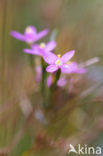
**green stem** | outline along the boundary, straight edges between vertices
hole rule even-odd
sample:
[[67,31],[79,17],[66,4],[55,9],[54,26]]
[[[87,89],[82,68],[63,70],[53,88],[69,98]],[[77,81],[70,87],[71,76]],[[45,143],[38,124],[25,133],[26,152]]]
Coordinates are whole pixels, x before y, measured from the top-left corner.
[[59,79],[61,74],[61,70],[60,69],[56,72],[55,79],[55,80],[53,84],[51,85],[49,95],[49,106],[52,106],[52,97],[55,90],[57,86],[57,82]]
[[52,94],[56,88],[57,84],[58,79],[59,80],[61,72],[60,68],[56,73],[55,78],[55,80],[51,87],[50,88]]
[[43,106],[46,107],[46,81],[47,75],[46,68],[47,66],[42,57],[41,59],[42,70],[42,74],[41,87],[41,91],[43,99]]

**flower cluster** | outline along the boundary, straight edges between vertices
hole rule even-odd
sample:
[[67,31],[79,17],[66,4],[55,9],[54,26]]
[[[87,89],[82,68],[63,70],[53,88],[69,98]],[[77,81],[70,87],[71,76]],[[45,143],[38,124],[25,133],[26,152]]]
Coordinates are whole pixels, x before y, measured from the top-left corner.
[[69,52],[68,52],[61,57],[61,55],[57,55],[57,56],[51,52],[56,48],[56,43],[55,41],[51,41],[46,44],[44,43],[38,44],[34,43],[39,40],[43,37],[47,35],[49,31],[47,30],[49,29],[44,29],[44,30],[38,33],[37,34],[36,28],[32,26],[29,26],[25,29],[24,34],[19,33],[15,31],[11,31],[11,36],[17,39],[25,42],[29,44],[31,44],[31,49],[24,49],[24,52],[29,54],[42,56],[45,61],[46,62],[51,65],[47,68],[47,72],[53,72],[57,70],[59,69],[57,68],[61,68],[61,71],[65,73],[75,72],[79,72],[76,70],[78,70],[77,65],[76,63],[73,63],[69,61],[72,57],[74,55],[75,51],[73,50]]
[[[42,31],[37,33],[37,31],[35,27],[33,26],[29,26],[25,29],[24,34],[22,34],[20,33],[15,31],[11,31],[11,36],[17,39],[25,42],[29,45],[29,49],[24,49],[24,52],[28,54],[35,55],[36,55],[42,58],[46,64],[45,71],[48,72],[52,73],[52,75],[49,75],[46,79],[47,86],[50,87],[52,84],[54,80],[53,80],[54,78],[52,77],[56,76],[56,73],[59,69],[62,74],[70,74],[73,73],[82,74],[87,72],[87,68],[86,70],[85,66],[82,66],[71,60],[75,53],[75,50],[70,50],[72,51],[66,52],[62,57],[59,53],[57,56],[54,52],[54,48],[55,49],[57,45],[56,41],[53,40],[48,42],[49,43],[40,42],[42,43],[38,44],[36,42],[48,34],[49,30],[47,29],[42,30]],[[37,78],[35,78],[37,82],[41,81],[41,80],[43,76],[41,75],[45,73],[42,72],[42,68],[41,66],[37,66],[36,68],[35,66],[36,77]],[[66,84],[66,80],[64,75],[62,76],[64,77],[59,77],[57,80],[56,84],[59,86],[63,86]]]

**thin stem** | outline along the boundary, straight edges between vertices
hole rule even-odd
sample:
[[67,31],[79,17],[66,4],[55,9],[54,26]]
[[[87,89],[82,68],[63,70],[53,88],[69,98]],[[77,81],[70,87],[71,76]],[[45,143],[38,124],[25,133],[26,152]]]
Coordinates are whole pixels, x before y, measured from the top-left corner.
[[57,82],[59,79],[61,74],[61,70],[60,69],[56,72],[55,79],[55,80],[53,84],[51,85],[49,95],[49,107],[52,106],[52,100],[53,94],[57,86]]
[[60,68],[56,73],[55,77],[55,81],[54,82],[50,88],[51,93],[53,93],[56,88],[57,84],[58,79],[59,80],[61,72]]
[[43,106],[46,107],[46,81],[47,75],[46,68],[47,66],[42,57],[41,59],[42,70],[42,74],[41,87],[41,91],[43,99]]

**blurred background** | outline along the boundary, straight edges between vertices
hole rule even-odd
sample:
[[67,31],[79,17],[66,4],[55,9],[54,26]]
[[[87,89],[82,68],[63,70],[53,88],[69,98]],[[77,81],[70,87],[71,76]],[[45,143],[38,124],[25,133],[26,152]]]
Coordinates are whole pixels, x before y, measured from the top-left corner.
[[[0,155],[21,156],[68,156],[68,147],[70,143],[74,145],[80,144],[82,145],[86,144],[94,147],[98,146],[103,147],[103,38],[103,0],[0,0]],[[38,85],[34,80],[34,75],[29,63],[28,55],[23,52],[23,48],[27,47],[26,44],[15,39],[10,36],[10,31],[13,30],[23,33],[25,28],[29,25],[34,25],[40,31],[45,28],[49,28],[50,32],[55,31],[57,32],[56,38],[57,44],[56,53],[60,53],[62,54],[72,49],[76,49],[76,53],[73,59],[79,63],[84,62],[91,58],[98,56],[100,59],[99,63],[93,65],[88,68],[88,72],[84,75],[74,75],[72,82],[68,85],[66,89],[58,89],[55,96],[59,98],[51,110],[45,111],[41,106],[41,101],[42,101]],[[49,40],[51,33],[42,40],[46,41]],[[67,90],[69,90],[69,94],[67,94]]]

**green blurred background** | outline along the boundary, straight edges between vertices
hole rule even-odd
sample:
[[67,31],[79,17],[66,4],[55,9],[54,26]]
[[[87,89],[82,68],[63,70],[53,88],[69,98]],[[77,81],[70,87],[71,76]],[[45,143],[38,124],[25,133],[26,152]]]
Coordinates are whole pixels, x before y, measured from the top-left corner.
[[[93,128],[94,130],[94,137],[90,135],[92,137],[87,138],[86,143],[84,140],[83,144],[92,144],[95,146],[103,146],[103,109],[103,62],[103,0],[0,0],[0,155],[21,156],[53,156],[58,155],[64,156],[65,154],[60,150],[59,145],[57,149],[53,147],[47,147],[47,144],[49,144],[52,137],[55,140],[62,137],[67,139],[72,136],[78,136],[78,133],[81,133]],[[82,62],[96,56],[100,57],[100,62],[90,67],[87,75],[83,77],[81,82],[79,82],[79,86],[75,86],[83,91],[78,93],[79,98],[74,97],[69,104],[69,107],[73,105],[74,102],[79,105],[69,114],[67,107],[68,105],[61,111],[57,114],[58,118],[57,123],[53,118],[50,125],[46,127],[40,123],[35,119],[33,114],[28,118],[23,111],[25,103],[31,103],[34,110],[41,109],[36,105],[40,96],[38,88],[34,82],[34,77],[31,69],[28,62],[28,56],[23,53],[23,48],[27,47],[26,44],[19,41],[15,39],[10,36],[10,31],[13,30],[23,33],[24,29],[29,25],[34,25],[37,29],[39,31],[45,28],[49,28],[51,32],[56,29],[57,33],[56,40],[58,45],[56,49],[56,53],[63,53],[72,49],[76,49],[76,54],[74,58],[77,62]],[[63,118],[61,114],[63,114],[62,111],[67,112],[66,116]],[[38,145],[35,145],[36,136],[37,137]],[[49,35],[43,40],[46,41],[49,39]],[[43,137],[50,141],[42,141]],[[37,131],[40,135],[38,140]],[[97,121],[97,126],[94,125]],[[85,93],[82,96],[81,93]],[[41,147],[43,143],[45,145]],[[81,98],[79,97],[84,96]]]

